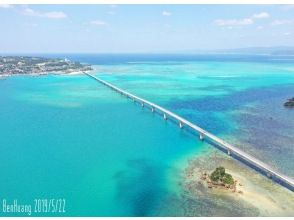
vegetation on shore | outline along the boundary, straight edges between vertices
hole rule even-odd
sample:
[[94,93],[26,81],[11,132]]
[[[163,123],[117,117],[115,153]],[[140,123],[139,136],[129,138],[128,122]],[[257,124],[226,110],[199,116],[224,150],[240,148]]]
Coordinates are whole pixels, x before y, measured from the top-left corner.
[[64,59],[56,58],[33,57],[25,56],[0,56],[0,75],[8,75],[6,76],[17,74],[45,74],[50,72],[59,73],[69,73],[76,72],[89,71],[93,68],[89,65],[82,64],[78,62],[69,60],[65,58]]
[[[206,172],[202,173],[201,178],[202,180],[206,181],[208,188],[219,188],[217,187],[228,189],[232,189],[232,192],[237,192],[241,194],[244,193],[240,190],[237,191],[236,184],[237,186],[237,180],[234,180],[234,179],[231,174],[227,173],[226,172],[224,167],[217,167],[210,175]],[[239,182],[239,186],[242,186],[241,182],[240,184]]]
[[288,99],[288,101],[284,103],[284,106],[287,107],[292,107],[290,108],[294,107],[294,97],[290,99]]
[[234,184],[234,180],[231,174],[229,174],[225,172],[225,168],[223,167],[219,167],[217,168],[212,172],[210,176],[211,180],[215,182],[219,182],[230,185]]

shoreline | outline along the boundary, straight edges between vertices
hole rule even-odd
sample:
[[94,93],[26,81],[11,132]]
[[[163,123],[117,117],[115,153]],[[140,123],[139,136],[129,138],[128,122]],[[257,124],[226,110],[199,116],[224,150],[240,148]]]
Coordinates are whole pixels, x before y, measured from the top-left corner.
[[5,79],[9,77],[18,76],[28,76],[35,77],[51,75],[81,75],[85,73],[83,72],[89,73],[95,70],[93,69],[94,70],[80,71],[76,71],[67,73],[63,72],[49,72],[35,73],[19,74],[0,74],[0,79]]

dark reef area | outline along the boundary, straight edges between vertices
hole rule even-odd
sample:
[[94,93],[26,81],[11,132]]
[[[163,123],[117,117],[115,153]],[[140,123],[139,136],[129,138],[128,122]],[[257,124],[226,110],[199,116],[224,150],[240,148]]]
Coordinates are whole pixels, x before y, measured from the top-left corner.
[[293,108],[294,106],[294,97],[290,99],[288,99],[288,101],[284,103],[285,108],[286,107]]

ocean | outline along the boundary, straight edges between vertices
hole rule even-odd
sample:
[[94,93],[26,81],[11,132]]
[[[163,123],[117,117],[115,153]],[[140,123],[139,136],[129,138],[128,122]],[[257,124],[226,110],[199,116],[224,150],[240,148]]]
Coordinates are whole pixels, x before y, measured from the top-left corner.
[[[36,216],[190,216],[184,210],[190,209],[191,203],[181,203],[183,188],[180,181],[190,159],[216,151],[214,147],[156,115],[84,75],[55,75],[37,76],[17,76],[0,79],[0,101],[1,105],[0,124],[0,168],[1,172],[0,191],[0,199],[6,199],[11,202],[15,199],[24,204],[34,204],[34,200],[43,199],[62,199],[66,200],[64,213],[41,212],[32,214]],[[275,169],[289,176],[294,177],[294,111],[283,106],[286,100],[294,96],[294,56],[246,55],[213,55],[99,54],[43,54],[47,57],[64,57],[93,65],[93,74],[122,88],[171,110],[269,164]],[[214,212],[213,197],[208,200],[199,199],[208,209],[195,208],[194,216],[233,216],[232,212],[223,205],[222,213]],[[252,210],[246,206],[240,206],[238,213],[243,216],[251,216]],[[25,216],[24,213],[0,213],[0,215]],[[179,205],[175,210],[168,206],[176,200]]]

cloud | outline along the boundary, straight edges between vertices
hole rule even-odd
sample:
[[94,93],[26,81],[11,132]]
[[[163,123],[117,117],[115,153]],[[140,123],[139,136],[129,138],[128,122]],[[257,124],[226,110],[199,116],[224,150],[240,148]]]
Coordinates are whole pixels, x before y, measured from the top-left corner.
[[0,4],[0,8],[5,8],[5,9],[9,8],[13,8],[13,6],[9,4]]
[[294,24],[294,20],[282,19],[284,20],[275,20],[270,24],[274,26],[281,25],[290,24]]
[[41,17],[53,19],[62,19],[67,17],[67,16],[64,12],[60,11],[56,11],[44,12],[36,11],[32,9],[27,7],[28,8],[25,8],[22,12],[22,14],[26,16]]
[[246,25],[250,25],[254,23],[253,19],[249,18],[246,18],[242,19],[226,19],[228,20],[222,19],[218,19],[214,21],[215,24],[219,26],[237,26]]
[[164,16],[171,16],[172,14],[172,13],[167,11],[163,11],[162,14]]
[[97,26],[105,26],[108,24],[106,22],[99,20],[93,20],[95,21],[91,21],[90,24]]
[[48,18],[56,18],[54,19],[66,18],[67,16],[64,12],[58,11],[54,11],[50,12],[47,12],[41,15]]
[[271,16],[266,12],[260,12],[262,13],[255,14],[251,17],[254,19],[259,19],[268,18]]
[[250,25],[254,23],[256,19],[262,19],[270,17],[269,13],[265,12],[261,12],[261,13],[254,14],[250,17],[241,19],[217,19],[213,22],[217,25],[220,26],[235,26]]

